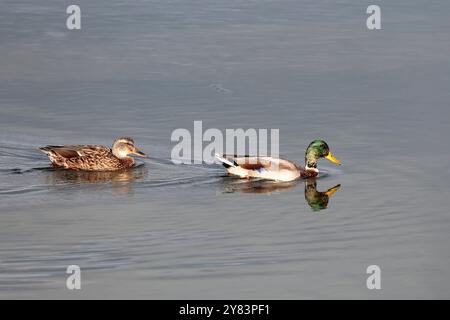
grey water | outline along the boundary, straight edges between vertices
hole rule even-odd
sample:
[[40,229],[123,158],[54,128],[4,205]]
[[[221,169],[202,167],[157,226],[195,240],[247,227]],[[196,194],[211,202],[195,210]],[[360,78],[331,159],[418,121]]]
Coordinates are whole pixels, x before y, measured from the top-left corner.
[[[81,8],[81,30],[66,29],[66,3],[60,1],[2,0],[0,14],[0,297],[9,299],[174,298],[327,299],[333,298],[382,299],[450,299],[450,201],[450,85],[450,1],[376,1],[381,8],[382,29],[370,31],[366,26],[368,1],[231,0],[77,1]],[[318,164],[323,174],[315,181],[300,181],[289,184],[243,181],[228,176],[220,165],[194,164],[176,165],[169,160],[173,146],[170,134],[179,127],[192,131],[194,120],[202,120],[204,128],[278,128],[280,132],[280,155],[303,164],[306,146],[315,138],[324,138],[343,165],[338,168],[322,159]],[[119,136],[132,136],[139,148],[151,155],[134,169],[114,174],[61,171],[51,168],[47,157],[36,149],[46,144],[110,144]],[[66,267],[75,264],[81,267],[81,290],[66,289]],[[381,268],[381,290],[368,290],[366,268],[372,264]]]

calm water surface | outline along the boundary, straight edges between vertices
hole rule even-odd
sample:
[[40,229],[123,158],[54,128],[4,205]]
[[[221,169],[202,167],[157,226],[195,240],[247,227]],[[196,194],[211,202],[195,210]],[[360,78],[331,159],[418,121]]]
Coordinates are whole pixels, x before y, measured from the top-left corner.
[[[450,298],[449,252],[450,124],[450,55],[448,1],[377,1],[382,8],[382,31],[367,31],[365,10],[370,3],[354,1],[231,1],[77,1],[82,9],[82,31],[68,31],[65,27],[65,4],[58,1],[5,0],[0,13],[0,298],[381,298]],[[302,163],[308,142],[322,136],[343,164],[339,169],[321,160],[322,175],[315,181],[280,184],[240,181],[226,176],[219,165],[174,165],[170,160],[172,130],[179,128],[193,129],[193,120],[202,120],[204,128],[280,128],[280,155]],[[131,136],[151,158],[129,171],[114,174],[76,173],[50,169],[48,159],[36,149],[45,144],[89,143],[110,145],[117,136]],[[65,289],[67,265],[78,264],[82,270],[82,290],[76,292]],[[378,264],[382,271],[382,291],[366,289],[366,266]],[[329,198],[326,191],[338,185],[334,194]]]

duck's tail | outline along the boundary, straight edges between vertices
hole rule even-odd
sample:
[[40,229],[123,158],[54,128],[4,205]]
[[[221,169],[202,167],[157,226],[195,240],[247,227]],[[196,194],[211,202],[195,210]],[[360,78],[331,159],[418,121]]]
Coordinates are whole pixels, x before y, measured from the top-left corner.
[[40,151],[46,154],[53,165],[55,167],[66,167],[64,162],[64,158],[59,155],[55,152],[54,148],[58,146],[44,146],[46,147],[42,147],[38,148]]
[[53,154],[54,154],[54,151],[52,150],[52,146],[44,146],[46,147],[42,147],[38,148],[40,151],[48,155]]
[[225,168],[236,167],[237,165],[237,164],[232,162],[220,155],[216,153],[215,156],[216,159],[222,163],[222,164]]

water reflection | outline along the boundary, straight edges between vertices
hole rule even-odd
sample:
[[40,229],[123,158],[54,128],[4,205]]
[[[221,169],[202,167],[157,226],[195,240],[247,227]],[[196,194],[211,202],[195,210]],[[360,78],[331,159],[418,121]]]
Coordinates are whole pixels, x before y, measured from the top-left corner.
[[327,190],[328,191],[321,192],[317,190],[317,178],[311,178],[309,179],[305,179],[304,182],[305,187],[304,190],[305,198],[307,202],[313,211],[319,211],[327,208],[330,199],[332,195],[340,189],[340,184],[337,185]]
[[296,187],[299,181],[285,182],[279,182],[263,180],[252,180],[238,179],[234,177],[225,177],[223,180],[223,188],[224,192],[229,193],[239,192],[246,193],[255,193],[268,194],[281,192],[291,190]]
[[46,179],[47,185],[78,184],[100,184],[110,186],[114,192],[122,194],[127,194],[132,192],[132,187],[134,182],[147,176],[149,170],[143,165],[142,165],[129,169],[114,171],[82,171],[58,169],[51,169],[47,171]]
[[[278,182],[262,180],[245,180],[228,177],[223,178],[223,188],[224,192],[229,193],[239,192],[248,193],[269,194],[282,192],[294,189],[301,181],[283,182]],[[304,186],[304,193],[305,199],[313,211],[319,211],[327,208],[331,196],[340,189],[340,184],[337,185],[323,192],[317,190],[317,178],[311,178],[303,180]]]

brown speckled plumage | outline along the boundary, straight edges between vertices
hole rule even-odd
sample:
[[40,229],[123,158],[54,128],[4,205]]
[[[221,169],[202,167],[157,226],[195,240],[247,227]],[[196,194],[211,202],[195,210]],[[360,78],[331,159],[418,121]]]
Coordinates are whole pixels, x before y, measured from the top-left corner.
[[134,143],[132,139],[128,138],[120,138],[115,141],[112,149],[104,146],[96,145],[72,145],[48,146],[40,148],[41,151],[47,154],[53,166],[68,169],[94,171],[112,171],[124,169],[132,167],[135,162],[133,158],[128,155],[132,154],[145,157],[145,155],[134,147]]

